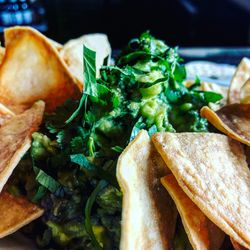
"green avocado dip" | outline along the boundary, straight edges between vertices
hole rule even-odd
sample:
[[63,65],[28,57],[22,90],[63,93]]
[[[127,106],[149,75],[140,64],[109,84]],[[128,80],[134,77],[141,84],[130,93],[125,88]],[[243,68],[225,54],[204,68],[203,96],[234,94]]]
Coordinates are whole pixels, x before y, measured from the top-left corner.
[[[44,209],[46,213],[39,219],[22,230],[35,240],[39,249],[53,250],[108,249],[119,249],[121,225],[122,195],[116,180],[116,165],[119,155],[128,144],[138,133],[141,129],[145,129],[151,135],[158,131],[181,132],[201,132],[208,131],[208,123],[206,119],[200,117],[199,112],[202,106],[217,102],[223,97],[216,93],[199,91],[200,82],[198,78],[188,89],[183,83],[186,78],[186,71],[181,59],[178,55],[177,48],[170,48],[162,41],[151,36],[149,32],[145,32],[139,38],[131,40],[128,45],[115,60],[115,64],[111,66],[104,65],[100,71],[100,77],[96,80],[95,52],[85,47],[84,52],[84,91],[80,100],[76,101],[69,100],[54,113],[46,116],[39,132],[33,134],[32,147],[19,164],[14,174],[9,190],[14,195],[24,195]],[[185,249],[185,240],[179,240],[177,249]]]

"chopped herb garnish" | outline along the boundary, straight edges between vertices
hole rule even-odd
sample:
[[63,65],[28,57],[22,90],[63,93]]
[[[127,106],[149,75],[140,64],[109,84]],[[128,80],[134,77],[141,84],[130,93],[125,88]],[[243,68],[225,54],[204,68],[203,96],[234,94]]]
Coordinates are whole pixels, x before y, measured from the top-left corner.
[[[81,99],[77,101],[69,100],[53,114],[47,115],[39,133],[34,134],[31,150],[22,162],[21,172],[14,175],[17,180],[13,182],[30,200],[35,201],[43,207],[45,211],[44,216],[36,223],[40,224],[39,230],[33,231],[37,238],[37,243],[41,249],[118,249],[120,237],[121,209],[122,195],[116,180],[116,164],[119,156],[130,141],[134,139],[141,129],[147,130],[150,136],[159,131],[178,132],[197,132],[208,131],[208,124],[206,119],[200,117],[199,112],[203,106],[217,102],[223,97],[218,93],[199,91],[200,82],[198,78],[192,86],[188,88],[183,83],[186,78],[185,68],[177,52],[177,48],[171,48],[162,41],[151,36],[149,32],[145,32],[139,38],[131,40],[112,66],[107,65],[108,57],[100,71],[100,77],[96,78],[95,52],[84,46],[84,89]],[[24,172],[33,174],[28,175]]]

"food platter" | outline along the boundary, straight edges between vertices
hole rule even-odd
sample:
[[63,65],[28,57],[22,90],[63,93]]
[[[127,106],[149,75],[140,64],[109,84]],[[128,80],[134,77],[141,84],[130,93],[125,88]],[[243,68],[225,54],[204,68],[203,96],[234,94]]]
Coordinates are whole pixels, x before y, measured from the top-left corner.
[[203,61],[184,63],[176,48],[169,47],[165,42],[155,38],[147,31],[138,38],[133,38],[115,59],[111,59],[111,47],[105,34],[85,35],[61,45],[29,27],[14,27],[5,30],[5,48],[1,47],[0,82],[0,190],[0,221],[0,249],[54,249],[122,249],[250,249],[250,180],[249,159],[250,133],[250,60],[244,57],[238,66],[211,63]]

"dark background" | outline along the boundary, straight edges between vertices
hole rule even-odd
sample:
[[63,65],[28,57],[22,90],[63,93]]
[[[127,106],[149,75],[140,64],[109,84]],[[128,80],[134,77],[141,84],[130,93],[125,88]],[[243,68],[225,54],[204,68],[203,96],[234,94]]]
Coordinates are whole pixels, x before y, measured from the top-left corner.
[[118,49],[124,46],[128,40],[146,30],[150,30],[154,35],[167,41],[168,45],[191,46],[246,46],[250,44],[250,0],[0,0],[0,33],[6,27],[14,25],[32,25],[59,42],[63,43],[72,38],[88,33],[100,32],[107,33],[111,42],[113,48]]
[[107,33],[112,44],[113,48],[121,48],[128,40],[146,30],[150,30],[154,35],[167,41],[168,45],[193,46],[245,46],[250,44],[250,37],[249,33],[250,27],[250,1],[246,0],[141,0],[45,0],[44,2],[48,23],[48,35],[58,41],[64,42],[73,37],[76,37],[86,33],[97,32],[102,32]]

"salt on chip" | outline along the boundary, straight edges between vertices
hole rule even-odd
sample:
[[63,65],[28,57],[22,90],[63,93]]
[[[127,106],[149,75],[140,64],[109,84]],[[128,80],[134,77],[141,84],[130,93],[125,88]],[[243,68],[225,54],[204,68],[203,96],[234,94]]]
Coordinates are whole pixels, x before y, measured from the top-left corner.
[[66,65],[60,57],[58,52],[56,49],[47,38],[37,31],[28,27],[13,27],[5,30],[5,38],[6,50],[0,70],[0,102],[11,108],[17,106],[19,111],[27,109],[37,100],[44,100],[46,103],[46,110],[50,112],[62,104],[68,99],[81,95],[73,77],[68,70]]
[[157,133],[152,138],[155,145],[167,165],[174,175],[180,186],[189,197],[211,221],[219,227],[223,231],[244,247],[250,248],[250,171],[247,164],[243,148],[239,142],[233,140],[225,135],[209,133]]
[[28,110],[21,114],[15,116],[0,127],[0,193],[4,186],[22,157],[28,150],[31,144],[31,136],[34,131],[37,131],[42,121],[45,106],[43,101],[38,101]]
[[123,202],[121,230],[120,250],[131,249],[172,249],[176,223],[177,211],[173,201],[160,182],[160,178],[168,174],[169,171],[160,156],[155,149],[146,131],[142,130],[123,152],[119,158],[117,166],[117,178],[123,193]]
[[238,66],[234,75],[231,81],[228,94],[228,104],[240,103],[240,90],[242,86],[243,86],[250,76],[250,59],[246,58],[243,58]]
[[111,48],[108,39],[106,35],[97,33],[98,34],[92,34],[84,35],[76,39],[71,40],[66,43],[60,53],[61,56],[64,60],[68,66],[70,71],[79,82],[83,85],[83,44],[96,52],[96,71],[98,75],[100,69],[103,64],[105,58],[111,54]]
[[240,101],[241,103],[250,104],[250,77],[244,84],[241,88],[240,91]]
[[43,210],[34,204],[31,203],[24,198],[20,197],[16,197],[12,195],[5,191],[3,191],[0,195],[0,222],[1,220],[0,227],[0,238],[2,238],[15,232],[24,226],[28,224],[34,220],[38,218],[43,214]]
[[249,146],[250,146],[250,104],[231,104],[233,105],[228,105],[215,112],[213,110],[206,106],[201,109],[201,116],[207,118],[209,122],[219,130],[232,138],[241,142]]
[[194,250],[200,250],[219,249],[222,245],[224,238],[225,234],[214,224],[205,216],[202,212],[185,193],[178,184],[174,176],[171,174],[161,178],[162,184],[168,191],[174,201],[177,208],[181,217],[182,221],[184,227],[190,242]]

